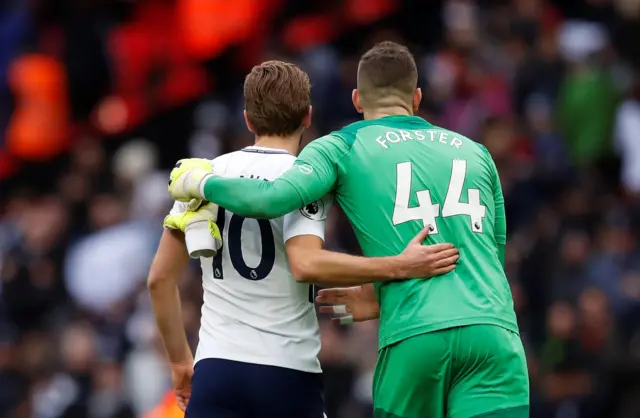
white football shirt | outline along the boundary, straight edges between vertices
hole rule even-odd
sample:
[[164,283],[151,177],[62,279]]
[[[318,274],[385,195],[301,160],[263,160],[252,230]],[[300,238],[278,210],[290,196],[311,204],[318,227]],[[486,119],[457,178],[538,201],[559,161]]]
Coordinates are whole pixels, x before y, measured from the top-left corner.
[[[281,218],[270,220],[258,220],[242,217],[220,208],[217,223],[222,233],[223,247],[214,258],[201,258],[204,298],[196,361],[206,358],[219,358],[250,363],[284,367],[309,372],[322,372],[317,356],[320,349],[320,335],[313,300],[313,289],[310,285],[296,282],[291,275],[287,262],[285,243],[290,238],[301,235],[315,235],[324,240],[325,220],[332,201],[327,197]],[[293,165],[296,157],[283,150],[253,146],[215,158],[213,162],[217,172],[224,173],[224,177],[243,177],[272,180],[278,177]],[[171,213],[186,211],[186,204],[177,201]]]

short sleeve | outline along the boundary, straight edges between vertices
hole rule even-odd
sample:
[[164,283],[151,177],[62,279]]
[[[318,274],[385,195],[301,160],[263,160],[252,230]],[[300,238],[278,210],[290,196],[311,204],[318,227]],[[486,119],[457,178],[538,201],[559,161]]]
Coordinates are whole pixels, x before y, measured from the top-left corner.
[[338,178],[338,163],[343,156],[348,152],[348,147],[344,140],[333,135],[330,135],[317,139],[305,147],[296,160],[294,166],[282,175],[280,179],[287,181],[295,188],[305,205],[307,205],[321,198],[333,190]]
[[321,199],[313,202],[284,216],[283,237],[285,243],[290,239],[297,236],[306,235],[316,235],[324,241],[325,235],[325,229],[326,219],[333,203],[333,199],[331,195],[326,195]]

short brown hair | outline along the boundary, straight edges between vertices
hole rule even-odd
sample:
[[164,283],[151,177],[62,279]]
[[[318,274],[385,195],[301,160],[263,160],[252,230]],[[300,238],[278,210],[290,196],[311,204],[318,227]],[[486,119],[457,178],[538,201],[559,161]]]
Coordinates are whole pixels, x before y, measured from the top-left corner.
[[396,101],[400,99],[406,103],[410,103],[414,92],[417,87],[418,77],[417,67],[414,59],[407,47],[391,41],[384,41],[375,45],[362,56],[358,64],[357,87],[363,105],[377,105],[387,99]]
[[278,61],[267,61],[254,67],[245,79],[244,86],[245,109],[247,113],[247,117],[254,129],[256,135],[273,135],[284,136],[292,134],[301,127],[304,118],[308,113],[310,105],[310,83],[308,75],[294,64]]

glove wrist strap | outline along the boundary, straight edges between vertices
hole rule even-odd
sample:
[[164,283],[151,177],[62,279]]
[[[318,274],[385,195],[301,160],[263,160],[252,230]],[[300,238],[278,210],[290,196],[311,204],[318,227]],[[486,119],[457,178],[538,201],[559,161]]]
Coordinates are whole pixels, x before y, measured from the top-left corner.
[[208,179],[214,175],[212,174],[206,174],[201,180],[198,186],[198,191],[200,195],[201,198],[206,200],[205,193],[205,187]]

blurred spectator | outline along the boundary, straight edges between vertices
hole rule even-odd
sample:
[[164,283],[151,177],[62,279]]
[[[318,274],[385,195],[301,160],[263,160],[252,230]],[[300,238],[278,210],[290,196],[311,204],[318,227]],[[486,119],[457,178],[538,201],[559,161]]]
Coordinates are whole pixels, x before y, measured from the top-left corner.
[[562,52],[569,65],[564,84],[559,97],[559,115],[562,132],[568,143],[574,163],[581,165],[590,164],[609,151],[613,120],[617,97],[610,75],[603,61],[605,48],[608,44],[608,38],[604,29],[597,24],[582,22],[568,22],[561,28],[559,41]]
[[624,187],[634,200],[640,199],[640,142],[637,135],[640,130],[640,74],[636,76],[636,80],[630,95],[620,106],[617,112],[615,136],[616,142],[616,147],[622,161],[621,182]]

